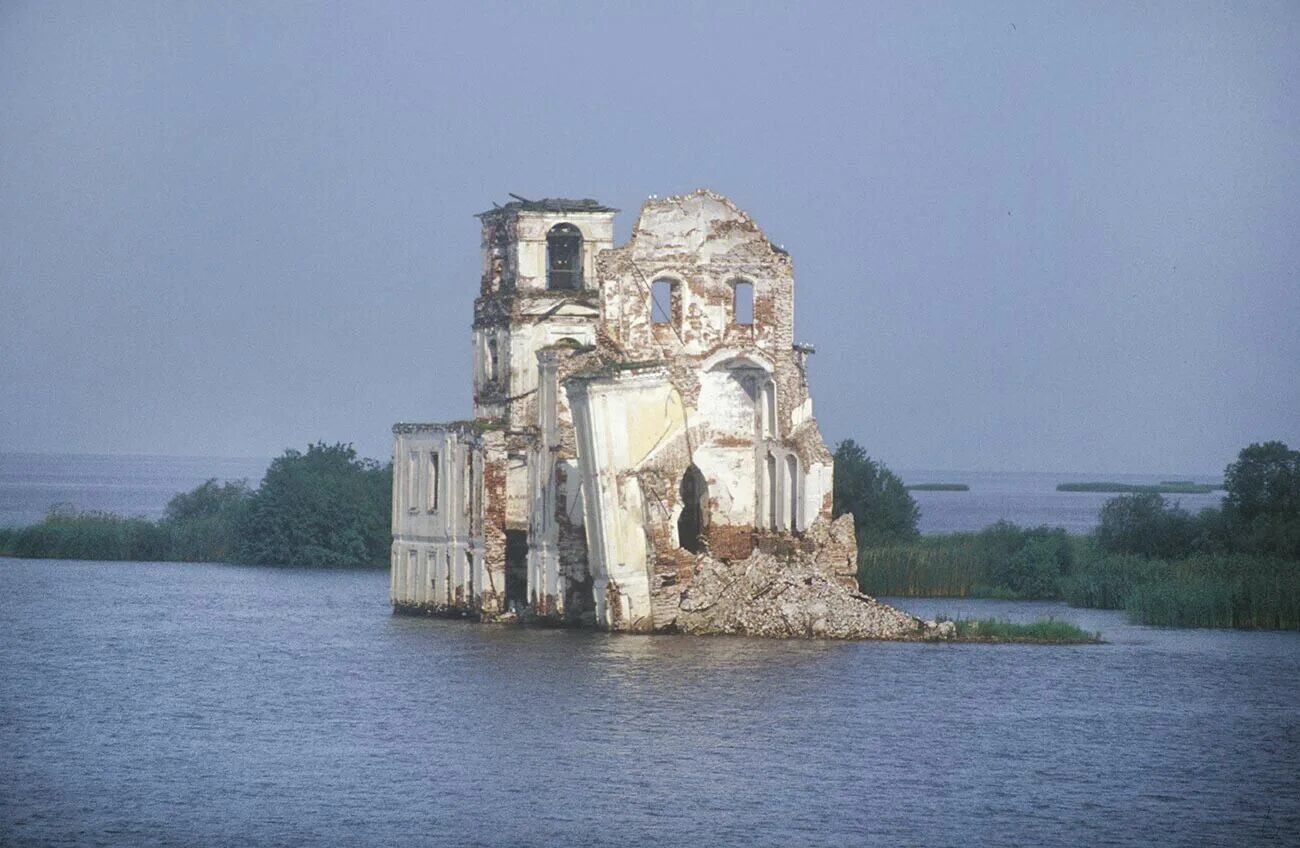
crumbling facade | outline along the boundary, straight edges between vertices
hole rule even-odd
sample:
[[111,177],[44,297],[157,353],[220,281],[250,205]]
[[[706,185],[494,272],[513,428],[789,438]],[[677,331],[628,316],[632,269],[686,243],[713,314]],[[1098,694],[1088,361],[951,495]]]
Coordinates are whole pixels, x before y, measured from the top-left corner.
[[[781,581],[787,633],[908,638],[922,626],[917,620],[856,594],[852,520],[832,521],[832,458],[816,425],[805,375],[810,348],[794,342],[794,279],[791,258],[725,197],[703,190],[683,196],[646,201],[628,243],[613,245],[614,210],[591,200],[518,200],[481,214],[483,273],[473,321],[474,420],[445,424],[396,424],[391,599],[398,610],[592,624],[627,631],[784,632],[756,623],[754,603],[735,595],[734,585],[766,596]],[[809,609],[797,606],[802,596],[819,598]]]

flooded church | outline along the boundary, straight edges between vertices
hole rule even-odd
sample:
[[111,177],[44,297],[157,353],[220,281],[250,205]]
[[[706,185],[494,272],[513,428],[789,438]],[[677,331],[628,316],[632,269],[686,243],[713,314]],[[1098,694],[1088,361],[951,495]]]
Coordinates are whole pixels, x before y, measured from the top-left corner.
[[795,343],[792,258],[726,197],[701,189],[683,196],[646,201],[626,245],[614,245],[614,210],[589,199],[515,200],[480,214],[483,274],[472,323],[474,419],[461,422],[395,424],[391,599],[397,610],[478,618],[591,624],[613,630],[910,638],[924,631],[924,623],[855,592],[856,551],[851,517],[832,520],[832,457],[818,429],[806,377],[811,347]]

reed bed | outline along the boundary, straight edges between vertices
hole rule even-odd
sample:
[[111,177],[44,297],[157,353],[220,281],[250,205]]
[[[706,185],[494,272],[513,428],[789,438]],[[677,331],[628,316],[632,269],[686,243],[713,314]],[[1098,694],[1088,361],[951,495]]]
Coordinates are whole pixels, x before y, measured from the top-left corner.
[[1132,620],[1142,624],[1179,627],[1221,627],[1245,629],[1300,630],[1300,563],[1242,555],[1200,556],[1164,564],[1154,579],[1135,586],[1125,600],[1124,608]]
[[1022,528],[1001,521],[977,533],[959,533],[925,536],[916,542],[863,548],[859,556],[859,585],[865,593],[875,595],[1025,599],[1059,597],[1058,584],[1063,575],[1070,574],[1087,541],[1081,537],[1072,537],[1058,528]]
[[0,530],[0,555],[29,558],[158,561],[168,559],[171,548],[171,534],[166,528],[144,518],[128,518],[100,512],[77,513],[53,511],[40,522],[30,526]]
[[1105,554],[1085,537],[1068,537],[1068,552],[1055,545],[1060,538],[1022,529],[1019,543],[1010,529],[996,527],[980,532],[925,537],[916,543],[868,548],[859,553],[859,583],[865,594],[909,597],[1058,598],[1076,607],[1124,610],[1134,623],[1160,626],[1300,630],[1300,562],[1242,554],[1202,554],[1175,559],[1156,559],[1126,554]]
[[954,534],[950,536],[930,536],[915,543],[863,549],[859,557],[859,582],[863,592],[872,595],[948,597],[968,597],[983,580],[983,569],[970,534]]

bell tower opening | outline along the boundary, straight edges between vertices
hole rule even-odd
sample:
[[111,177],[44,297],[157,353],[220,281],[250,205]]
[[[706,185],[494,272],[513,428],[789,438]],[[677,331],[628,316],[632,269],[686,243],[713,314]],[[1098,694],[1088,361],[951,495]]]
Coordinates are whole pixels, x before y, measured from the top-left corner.
[[581,232],[577,227],[567,223],[561,223],[551,228],[547,236],[547,288],[551,290],[577,290],[582,288],[583,250],[583,240]]
[[703,538],[708,522],[708,489],[706,480],[696,465],[692,464],[688,468],[682,478],[679,489],[682,505],[682,510],[677,523],[679,543],[680,547],[692,553],[701,553],[704,549]]

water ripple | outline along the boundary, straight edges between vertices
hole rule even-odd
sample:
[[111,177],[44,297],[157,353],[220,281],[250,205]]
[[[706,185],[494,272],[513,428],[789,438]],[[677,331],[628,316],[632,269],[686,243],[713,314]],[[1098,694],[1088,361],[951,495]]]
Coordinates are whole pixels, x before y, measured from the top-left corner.
[[1300,674],[1300,635],[1159,630],[1128,625],[1119,614],[992,601],[900,601],[915,612],[1031,618],[1051,613],[1103,631],[1110,644],[1086,647],[860,644],[628,636],[484,626],[390,616],[384,575],[195,565],[3,561],[0,566],[0,843],[7,845],[602,845],[643,843],[766,846],[860,844],[1300,844],[1300,712],[1294,695]]

